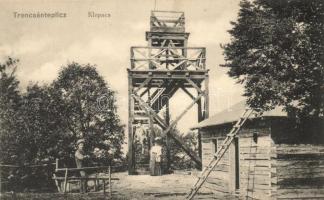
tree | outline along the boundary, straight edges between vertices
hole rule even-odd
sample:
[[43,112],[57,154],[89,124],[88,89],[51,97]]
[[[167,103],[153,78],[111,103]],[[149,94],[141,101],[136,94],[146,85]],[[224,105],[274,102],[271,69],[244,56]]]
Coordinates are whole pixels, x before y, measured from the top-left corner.
[[20,117],[18,113],[21,101],[21,96],[20,96],[18,87],[19,83],[15,75],[18,59],[8,58],[5,62],[0,64],[0,128],[0,163],[16,164],[19,148],[16,144],[23,140],[22,139],[20,132],[17,126],[17,122],[20,121]]
[[228,32],[232,35],[231,42],[222,46],[223,48],[226,62],[223,66],[230,68],[228,74],[237,79],[239,83],[244,84],[245,88],[244,96],[247,96],[247,103],[253,108],[260,109],[264,111],[272,109],[276,106],[283,106],[287,112],[301,118],[308,116],[312,116],[316,117],[323,116],[324,112],[323,90],[324,86],[324,68],[323,64],[324,60],[324,3],[320,0],[310,0],[310,1],[298,0],[291,1],[285,0],[278,1],[266,0],[257,0],[253,1],[243,0],[240,4],[240,9],[237,22],[231,22],[233,28]]
[[[109,89],[103,79],[97,72],[94,66],[87,65],[83,66],[73,63],[62,69],[57,80],[50,85],[29,84],[25,93],[19,93],[19,82],[15,75],[18,60],[8,58],[6,62],[0,65],[0,164],[15,165],[15,168],[1,168],[1,179],[8,182],[6,189],[18,191],[23,191],[32,188],[51,187],[52,165],[37,167],[30,165],[47,164],[53,163],[56,158],[66,161],[66,165],[74,164],[75,143],[78,138],[85,138],[87,142],[88,152],[92,157],[97,157],[96,161],[105,164],[110,164],[121,159],[122,154],[121,147],[124,137],[124,128],[121,124],[116,112],[115,93]],[[94,149],[98,150],[93,154]]]
[[116,111],[116,105],[115,92],[110,89],[100,75],[96,71],[95,66],[87,65],[81,65],[77,63],[70,63],[67,67],[63,68],[59,74],[58,79],[53,82],[51,94],[58,115],[67,128],[66,133],[74,142],[69,144],[70,149],[74,149],[74,144],[78,138],[82,138],[86,139],[86,152],[91,153],[95,148],[101,152],[98,156],[99,156],[102,163],[111,163],[115,159],[120,159],[122,155],[121,148],[124,138],[124,127],[121,123]]
[[69,146],[68,144],[74,142],[64,134],[66,129],[65,123],[58,117],[59,110],[56,110],[57,106],[53,104],[51,93],[52,89],[46,85],[40,86],[37,84],[31,84],[27,87],[27,91],[22,96],[22,101],[19,113],[23,121],[22,126],[25,139],[22,144],[26,162],[36,164],[36,163],[53,162],[63,154],[62,151],[67,149],[65,148]]
[[[25,158],[24,160],[25,155],[24,152],[25,148],[21,145],[24,143],[25,139],[22,126],[23,122],[22,118],[20,114],[20,109],[22,102],[22,98],[19,92],[19,82],[16,77],[15,72],[19,61],[17,59],[9,58],[5,62],[0,64],[0,133],[0,163],[3,164],[16,165],[20,166],[24,164]],[[4,190],[9,188],[6,188],[8,185],[10,190],[24,189],[20,186],[22,185],[21,177],[27,174],[21,170],[19,172],[19,176],[13,176],[18,175],[17,168],[7,168],[1,168],[1,180],[10,184],[4,184]]]
[[20,134],[22,139],[17,145],[20,150],[18,156],[19,164],[19,173],[14,173],[15,176],[20,179],[14,183],[16,190],[27,190],[32,188],[40,190],[42,188],[49,189],[54,188],[54,184],[52,178],[54,167],[51,163],[54,163],[56,158],[62,158],[62,155],[69,156],[68,152],[74,150],[68,148],[70,143],[73,143],[70,137],[66,136],[65,133],[66,128],[57,114],[59,112],[53,104],[52,98],[50,94],[51,89],[48,85],[39,86],[37,83],[28,85],[26,92],[22,93],[22,101],[18,112],[21,119],[17,124],[20,130]]
[[[171,155],[172,169],[182,170],[187,169],[196,168],[197,166],[195,162],[189,157],[185,151],[176,144],[174,140],[170,141],[171,150],[170,155]],[[198,154],[198,139],[197,134],[191,131],[185,135],[181,135],[180,137],[185,144]],[[170,130],[174,132],[179,135],[180,135],[180,131],[175,128]]]

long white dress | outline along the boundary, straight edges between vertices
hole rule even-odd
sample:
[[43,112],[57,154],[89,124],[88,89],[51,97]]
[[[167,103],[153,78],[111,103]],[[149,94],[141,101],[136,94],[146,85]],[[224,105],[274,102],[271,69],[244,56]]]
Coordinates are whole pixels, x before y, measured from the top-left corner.
[[151,148],[150,155],[150,171],[152,176],[158,176],[162,175],[161,165],[162,147],[159,145],[155,145]]

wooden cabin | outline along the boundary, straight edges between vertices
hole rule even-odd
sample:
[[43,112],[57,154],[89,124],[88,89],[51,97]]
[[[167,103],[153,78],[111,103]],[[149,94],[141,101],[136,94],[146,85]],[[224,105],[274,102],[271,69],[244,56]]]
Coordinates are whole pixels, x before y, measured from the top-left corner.
[[[243,199],[324,199],[324,125],[323,120],[310,120],[303,126],[296,126],[296,120],[289,119],[286,114],[279,109],[277,109],[264,113],[261,118],[256,118],[252,116],[245,124],[217,167],[213,170],[204,186],[213,190],[213,192],[225,195],[233,193]],[[209,118],[201,122],[193,128],[200,131],[202,139],[202,155],[203,167],[206,167],[216,151],[220,146],[226,135],[244,111],[245,107],[245,102],[240,102],[232,107]]]

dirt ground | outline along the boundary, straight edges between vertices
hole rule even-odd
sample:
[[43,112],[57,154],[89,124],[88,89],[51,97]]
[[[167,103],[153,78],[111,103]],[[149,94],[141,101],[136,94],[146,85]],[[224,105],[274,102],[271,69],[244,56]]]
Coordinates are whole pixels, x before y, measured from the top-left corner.
[[[101,193],[88,193],[84,194],[72,193],[65,194],[53,193],[39,194],[41,193],[35,193],[13,194],[9,193],[1,195],[1,200],[11,199],[20,200],[39,200],[43,199],[48,200],[77,200],[75,199],[84,200],[88,200],[92,199],[101,200],[107,199],[126,200],[150,200],[157,199],[168,200],[166,199],[177,200],[184,199],[185,195],[190,189],[197,179],[195,175],[191,175],[196,173],[177,173],[160,176],[140,175],[135,175],[129,176],[126,171],[121,173],[115,173],[111,176],[120,180],[114,180],[112,186],[113,192],[112,197],[110,197]],[[208,189],[202,188],[199,194],[195,199],[232,199],[232,198],[216,196]]]
[[118,196],[124,199],[138,200],[143,199],[147,200],[156,199],[183,199],[185,195],[190,189],[194,183],[196,179],[194,176],[187,174],[170,174],[161,176],[139,175],[129,176],[125,173],[119,173],[114,176],[121,180],[115,182],[113,186],[113,190],[118,192],[117,196]]

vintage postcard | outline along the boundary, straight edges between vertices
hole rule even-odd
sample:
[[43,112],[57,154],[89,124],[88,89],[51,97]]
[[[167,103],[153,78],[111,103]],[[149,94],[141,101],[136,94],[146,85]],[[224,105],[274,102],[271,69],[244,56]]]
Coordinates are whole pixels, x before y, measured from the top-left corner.
[[214,199],[324,199],[324,27],[324,3],[320,0],[145,0],[0,0],[0,145],[0,199],[125,199],[134,200],[169,199],[173,200]]

